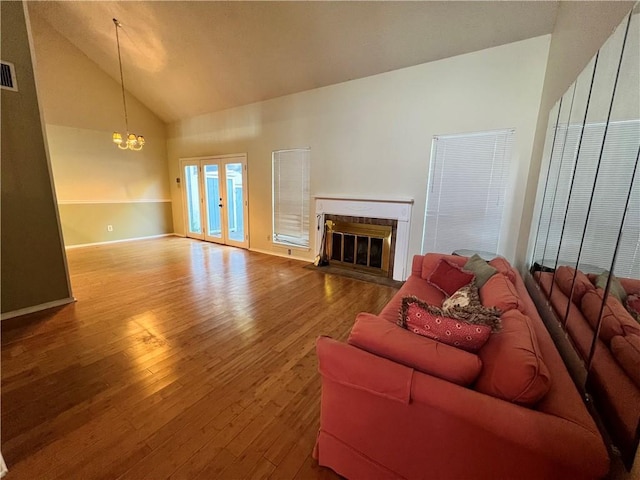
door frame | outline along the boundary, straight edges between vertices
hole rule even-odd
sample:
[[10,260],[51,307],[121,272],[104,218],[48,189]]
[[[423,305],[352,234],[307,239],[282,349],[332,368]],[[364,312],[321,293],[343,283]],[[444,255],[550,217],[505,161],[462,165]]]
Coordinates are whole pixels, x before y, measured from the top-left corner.
[[[234,154],[212,155],[207,156],[179,158],[181,183],[185,185],[182,190],[183,226],[186,236],[212,242],[248,249],[249,243],[248,184],[247,153],[238,153]],[[208,225],[206,216],[207,208],[205,204],[205,181],[203,165],[208,164],[218,164],[220,191],[225,203],[227,198],[226,165],[230,163],[238,163],[242,164],[243,186],[242,192],[244,233],[244,241],[231,240],[227,235],[228,223],[226,208],[222,207],[221,216],[222,237],[218,239],[207,236]],[[200,211],[202,229],[202,234],[196,236],[188,235],[189,231],[188,227],[189,215],[187,203],[186,186],[184,179],[184,166],[198,163],[200,173],[199,177]]]

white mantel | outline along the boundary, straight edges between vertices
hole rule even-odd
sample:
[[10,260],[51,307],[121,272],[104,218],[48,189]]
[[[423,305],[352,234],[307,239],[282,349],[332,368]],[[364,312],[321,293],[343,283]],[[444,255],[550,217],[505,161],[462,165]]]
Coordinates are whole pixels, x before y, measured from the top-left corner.
[[[393,280],[405,280],[409,245],[410,222],[413,199],[407,198],[354,197],[343,195],[315,195],[316,215],[320,225],[324,225],[324,215],[326,214],[376,218],[396,220],[397,224],[393,274]],[[316,230],[316,245],[320,245],[322,238],[322,228]]]

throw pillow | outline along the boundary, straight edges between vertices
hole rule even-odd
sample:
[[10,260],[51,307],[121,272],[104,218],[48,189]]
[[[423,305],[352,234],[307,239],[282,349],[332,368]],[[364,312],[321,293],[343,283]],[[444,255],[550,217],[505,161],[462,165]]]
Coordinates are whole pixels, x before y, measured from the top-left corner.
[[428,305],[414,297],[404,297],[402,308],[402,326],[415,333],[470,352],[476,352],[486,343],[491,333],[491,327],[484,325],[476,325],[452,318],[431,313]]
[[433,306],[429,306],[430,313],[437,315],[444,316],[463,321],[467,323],[485,325],[491,327],[493,332],[500,331],[500,319],[501,311],[496,308],[488,308],[483,306],[480,299],[477,287],[473,281],[472,283],[460,289],[450,297],[444,301],[441,310]]
[[627,300],[625,305],[629,313],[634,317],[636,321],[640,322],[640,295],[634,294],[632,295],[628,295]]
[[498,270],[490,265],[478,255],[474,254],[465,264],[462,268],[475,274],[475,282],[477,287],[479,288],[492,276],[498,272]]
[[452,295],[443,301],[442,308],[445,312],[449,310],[453,309],[457,307],[464,307],[469,305],[471,301],[470,296],[470,285],[468,285],[463,287],[457,291]]
[[474,274],[470,272],[466,272],[459,266],[445,259],[441,259],[438,263],[436,267],[427,280],[427,282],[442,291],[449,297],[462,287],[471,283],[474,279]]
[[609,276],[611,276],[610,284],[609,293],[615,297],[624,305],[627,297],[627,293],[622,286],[618,278],[608,271],[605,271],[597,276],[595,283],[596,287],[606,290],[606,287]]

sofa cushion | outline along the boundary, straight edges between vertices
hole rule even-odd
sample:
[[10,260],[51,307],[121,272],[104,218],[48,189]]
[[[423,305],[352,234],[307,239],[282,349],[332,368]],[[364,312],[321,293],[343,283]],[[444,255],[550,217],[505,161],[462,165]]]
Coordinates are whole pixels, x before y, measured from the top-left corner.
[[626,300],[627,294],[620,281],[617,277],[608,271],[605,271],[598,275],[595,281],[595,287],[603,289],[601,290],[606,290],[607,283],[609,283],[609,295],[611,295],[618,299],[623,305]]
[[490,278],[479,290],[480,300],[485,307],[494,307],[504,312],[515,309],[525,312],[525,307],[518,294],[515,286],[503,273],[498,273]]
[[482,364],[478,356],[431,339],[414,334],[373,314],[367,313],[359,313],[348,339],[348,343],[380,356],[423,372],[463,386],[467,386],[474,382],[480,372]]
[[542,399],[549,390],[551,383],[550,375],[541,355],[534,330],[529,318],[517,310],[513,309],[502,315],[502,331],[492,335],[486,344],[479,352],[479,356],[483,364],[483,369],[475,385],[477,391],[512,402],[527,406],[532,406]]
[[631,379],[640,389],[640,336],[632,335],[625,336],[614,336],[611,340],[611,350],[616,360]]
[[471,283],[474,279],[474,273],[464,271],[461,267],[443,258],[438,263],[435,269],[429,276],[427,282],[439,289],[449,297],[462,287]]
[[[608,344],[614,336],[619,335],[624,336],[630,334],[640,335],[640,326],[618,300],[618,299],[612,296],[608,296],[606,300],[602,314],[602,322],[600,328],[600,338]],[[581,304],[581,310],[584,316],[595,331],[597,327],[600,313],[604,296],[604,291],[600,288],[584,293]]]
[[432,305],[441,305],[446,296],[438,289],[429,284],[426,280],[416,275],[411,275],[405,282],[403,286],[383,308],[378,315],[386,320],[395,324],[398,322],[402,306],[402,298],[405,296],[415,296]]
[[516,283],[515,275],[509,262],[505,258],[501,257],[497,257],[488,262],[491,267],[497,268],[498,272],[504,274],[512,283]]
[[485,344],[491,333],[491,327],[486,325],[472,324],[459,320],[430,312],[429,305],[414,297],[404,297],[402,311],[402,326],[415,333],[467,351],[475,352]]
[[[582,298],[587,291],[596,289],[589,279],[582,271],[566,266],[561,266],[556,269],[555,276],[555,281],[563,294],[567,297],[571,297],[573,302],[577,305],[580,305]],[[571,290],[574,279],[575,275],[575,284],[573,288],[573,295],[571,295]]]
[[469,271],[475,274],[475,282],[477,287],[479,288],[492,276],[498,272],[498,270],[490,265],[483,259],[479,255],[475,254],[464,264],[463,269]]

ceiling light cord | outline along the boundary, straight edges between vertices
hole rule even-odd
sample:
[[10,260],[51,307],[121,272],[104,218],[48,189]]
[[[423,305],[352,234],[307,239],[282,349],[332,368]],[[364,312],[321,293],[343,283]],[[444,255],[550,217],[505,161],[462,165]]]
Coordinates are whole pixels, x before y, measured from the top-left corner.
[[116,18],[113,18],[116,34],[119,68],[124,112],[126,131],[125,139],[119,132],[114,132],[112,136],[113,142],[122,150],[128,150],[126,149],[137,151],[141,150],[145,143],[145,138],[141,135],[137,135],[129,132],[128,121],[128,117],[122,63],[121,52],[119,40],[119,28],[123,27]]
[[116,18],[112,18],[114,23],[116,31],[117,47],[118,53],[119,69],[121,81],[122,96],[123,100],[124,111],[126,131],[129,132],[128,123],[128,118],[126,100],[124,84],[122,64],[120,47],[118,30],[121,26],[120,22]]

